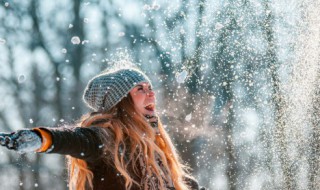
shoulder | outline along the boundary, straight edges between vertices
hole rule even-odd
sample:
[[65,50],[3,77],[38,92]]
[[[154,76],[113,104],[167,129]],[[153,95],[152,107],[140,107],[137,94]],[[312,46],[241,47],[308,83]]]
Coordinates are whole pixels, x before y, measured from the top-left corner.
[[206,188],[204,187],[200,187],[197,180],[192,177],[188,176],[185,176],[184,179],[186,183],[189,187],[191,187],[192,190],[206,190]]
[[109,127],[92,126],[91,126],[89,127],[78,127],[80,128],[87,129],[92,131],[98,134],[100,135],[98,136],[110,138],[112,137],[112,139],[115,135],[114,136],[114,131]]
[[192,190],[198,190],[199,188],[198,182],[192,177],[190,176],[184,176],[184,180],[188,186],[190,186]]

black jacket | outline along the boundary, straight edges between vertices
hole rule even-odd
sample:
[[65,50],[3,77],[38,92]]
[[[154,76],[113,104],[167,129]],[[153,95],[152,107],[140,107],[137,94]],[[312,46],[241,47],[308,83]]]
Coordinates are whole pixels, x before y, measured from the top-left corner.
[[[93,173],[93,184],[94,190],[125,190],[125,183],[124,179],[117,171],[111,162],[105,162],[105,154],[103,150],[103,146],[113,146],[111,139],[109,144],[103,144],[99,136],[101,128],[97,127],[83,128],[77,127],[72,128],[39,128],[45,130],[51,133],[52,137],[52,145],[46,153],[56,153],[65,155],[69,155],[73,157],[85,160],[87,163],[89,168]],[[196,181],[187,178],[188,183],[192,188],[192,190],[200,190],[198,183]],[[140,190],[140,188],[134,184],[133,185],[131,190]],[[110,132],[110,139],[114,138]],[[140,179],[137,175],[134,179]],[[175,190],[173,188],[169,190]],[[109,156],[110,158],[113,156]]]

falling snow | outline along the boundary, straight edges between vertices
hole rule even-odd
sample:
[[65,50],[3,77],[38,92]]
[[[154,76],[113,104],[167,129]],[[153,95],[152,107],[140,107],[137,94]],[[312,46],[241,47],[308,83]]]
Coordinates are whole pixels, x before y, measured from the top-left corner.
[[72,44],[76,44],[74,45],[80,44],[81,41],[79,37],[77,36],[75,36],[71,38],[71,39]]
[[0,39],[0,44],[4,45],[5,43],[6,45],[6,40],[1,38]]
[[187,71],[183,70],[183,71],[177,74],[176,79],[178,83],[184,83],[185,79],[186,80],[188,73]]
[[25,82],[26,78],[25,75],[19,75],[18,80],[19,83],[21,83]]
[[62,50],[61,48],[61,53],[65,54],[66,52],[67,54],[67,49],[63,48]]
[[192,114],[191,113],[189,114],[185,117],[186,122],[187,120],[189,123],[192,117]]
[[[130,59],[151,78],[157,98],[157,110],[165,129],[172,139],[183,160],[191,166],[193,174],[200,184],[210,189],[320,189],[319,175],[320,165],[320,121],[320,85],[319,45],[320,37],[320,0],[274,1],[202,1],[130,1],[126,0],[117,2],[101,1],[73,3],[73,2],[39,2],[35,4],[28,0],[24,1],[3,2],[0,11],[1,27],[0,48],[1,74],[0,92],[3,100],[0,106],[0,125],[2,130],[7,132],[24,128],[32,128],[38,126],[58,126],[73,123],[89,110],[83,105],[82,94],[84,86],[91,77],[105,68],[113,66],[122,67],[123,63],[117,65],[113,62],[121,58]],[[40,160],[35,154],[19,156],[0,150],[3,175],[0,175],[0,181],[4,189],[44,189],[54,187],[58,189],[66,189],[66,182],[62,159],[50,155],[42,154]],[[105,145],[98,145],[99,150]],[[82,152],[80,156],[87,156]]]

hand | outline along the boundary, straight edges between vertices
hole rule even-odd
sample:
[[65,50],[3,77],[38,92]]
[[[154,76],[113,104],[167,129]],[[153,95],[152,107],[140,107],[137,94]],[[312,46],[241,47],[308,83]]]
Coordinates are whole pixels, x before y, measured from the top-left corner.
[[145,117],[150,124],[153,128],[158,127],[158,117],[157,116],[145,115]]
[[21,153],[23,153],[35,151],[40,148],[42,144],[42,140],[40,136],[35,132],[31,130],[25,129],[23,130],[18,130],[17,132],[9,133],[0,133],[0,143],[1,145],[6,147],[9,149],[15,150]]

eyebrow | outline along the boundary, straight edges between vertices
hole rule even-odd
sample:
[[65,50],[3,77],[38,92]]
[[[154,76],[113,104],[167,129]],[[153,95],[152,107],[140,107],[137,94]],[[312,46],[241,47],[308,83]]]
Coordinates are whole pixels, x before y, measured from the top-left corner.
[[[139,84],[134,87],[136,88],[140,87],[144,88],[144,85]],[[151,85],[148,84],[148,86],[147,84],[148,88],[151,88]]]

